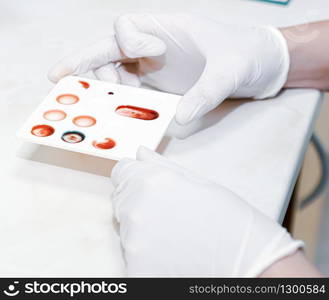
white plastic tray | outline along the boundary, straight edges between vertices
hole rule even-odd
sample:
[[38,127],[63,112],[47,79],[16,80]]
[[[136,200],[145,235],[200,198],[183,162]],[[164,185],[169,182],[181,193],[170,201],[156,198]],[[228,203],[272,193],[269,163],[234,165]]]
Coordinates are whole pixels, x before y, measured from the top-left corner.
[[[135,158],[136,152],[139,146],[143,145],[155,151],[175,113],[180,96],[144,89],[125,86],[73,76],[68,76],[61,80],[51,91],[27,120],[17,133],[18,137],[30,142],[101,157],[118,160],[124,157]],[[157,111],[159,115],[156,119],[146,120],[124,116],[117,113],[116,108],[126,105]],[[72,122],[75,117],[84,115],[91,116],[96,119],[96,124],[90,127],[80,127]],[[68,143],[62,140],[63,133],[70,131],[80,132],[85,136],[84,140],[78,143]],[[33,135],[31,131],[35,125],[48,125],[54,129],[54,133],[49,136],[41,137]],[[60,110],[65,112],[66,118],[59,121],[52,121],[44,118],[44,113],[50,110]],[[80,99],[77,103],[69,105],[61,104],[56,100],[58,95],[71,94],[75,95]],[[100,141],[105,138],[109,138],[115,141],[115,146],[110,149],[98,149],[93,146],[93,141]],[[86,88],[79,81],[87,82],[90,86]]]

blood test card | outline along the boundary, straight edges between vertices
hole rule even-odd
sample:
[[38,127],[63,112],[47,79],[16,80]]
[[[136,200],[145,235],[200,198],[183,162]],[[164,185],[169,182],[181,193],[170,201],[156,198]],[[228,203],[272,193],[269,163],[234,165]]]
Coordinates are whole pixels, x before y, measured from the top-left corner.
[[115,160],[119,160],[124,157],[135,158],[138,147],[142,145],[155,150],[159,144],[166,130],[174,116],[180,96],[161,92],[110,83],[73,76],[69,76],[61,79],[18,131],[18,137],[30,142],[82,153]]

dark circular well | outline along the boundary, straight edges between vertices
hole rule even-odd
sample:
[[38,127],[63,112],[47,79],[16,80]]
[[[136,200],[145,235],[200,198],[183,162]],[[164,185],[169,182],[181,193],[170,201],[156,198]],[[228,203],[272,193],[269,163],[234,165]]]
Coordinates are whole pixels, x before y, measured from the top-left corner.
[[64,142],[65,142],[73,144],[82,142],[85,138],[85,135],[82,133],[78,131],[66,131],[68,132],[64,132],[61,138]]

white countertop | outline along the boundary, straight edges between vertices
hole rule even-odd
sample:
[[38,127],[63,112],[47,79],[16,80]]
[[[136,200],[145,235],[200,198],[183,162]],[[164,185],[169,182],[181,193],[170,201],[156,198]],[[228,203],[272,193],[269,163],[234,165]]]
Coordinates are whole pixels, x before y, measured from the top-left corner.
[[[46,94],[51,87],[45,76],[50,65],[72,50],[105,36],[112,31],[111,24],[117,14],[135,11],[153,11],[194,12],[229,22],[287,25],[329,17],[329,1],[292,0],[288,7],[247,0],[188,0],[184,1],[170,0],[147,0],[39,1],[21,1],[2,1],[0,13],[1,60],[0,77],[0,132],[1,140],[0,177],[1,183],[0,206],[0,276],[119,276],[123,274],[123,263],[118,236],[113,225],[110,195],[113,188],[108,177],[114,162],[99,158],[25,143],[16,139],[15,132]],[[311,90],[289,90],[272,100],[260,101],[229,100],[202,120],[186,128],[172,125],[158,150],[166,156],[191,169],[228,187],[272,218],[282,220],[321,102],[319,92]],[[185,139],[177,139],[172,136],[189,137]]]

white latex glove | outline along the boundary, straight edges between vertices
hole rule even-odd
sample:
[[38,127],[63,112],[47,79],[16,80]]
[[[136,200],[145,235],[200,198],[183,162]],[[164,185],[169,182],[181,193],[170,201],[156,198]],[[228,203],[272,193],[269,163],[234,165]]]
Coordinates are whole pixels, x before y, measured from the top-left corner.
[[[289,65],[289,55],[286,43],[282,35],[277,29],[270,27],[253,27],[221,24],[208,19],[190,15],[170,15],[133,14],[120,16],[114,24],[115,35],[97,43],[86,49],[65,58],[52,68],[49,74],[50,80],[57,82],[61,77],[70,74],[81,74],[93,69],[96,76],[102,80],[137,86],[142,82],[164,91],[179,94],[185,94],[177,109],[176,120],[181,124],[185,124],[202,116],[217,106],[228,96],[243,97],[266,98],[276,95],[286,81]],[[119,61],[124,64],[117,68],[114,63]]]
[[189,172],[156,153],[144,148],[140,148],[137,155],[137,160],[123,159],[114,168],[112,172],[112,178],[115,189],[112,197],[115,217],[120,224],[120,234],[129,276],[190,276],[243,277],[256,276],[277,260],[294,252],[303,245],[301,241],[294,241],[285,229],[248,204],[226,188],[201,178]]

